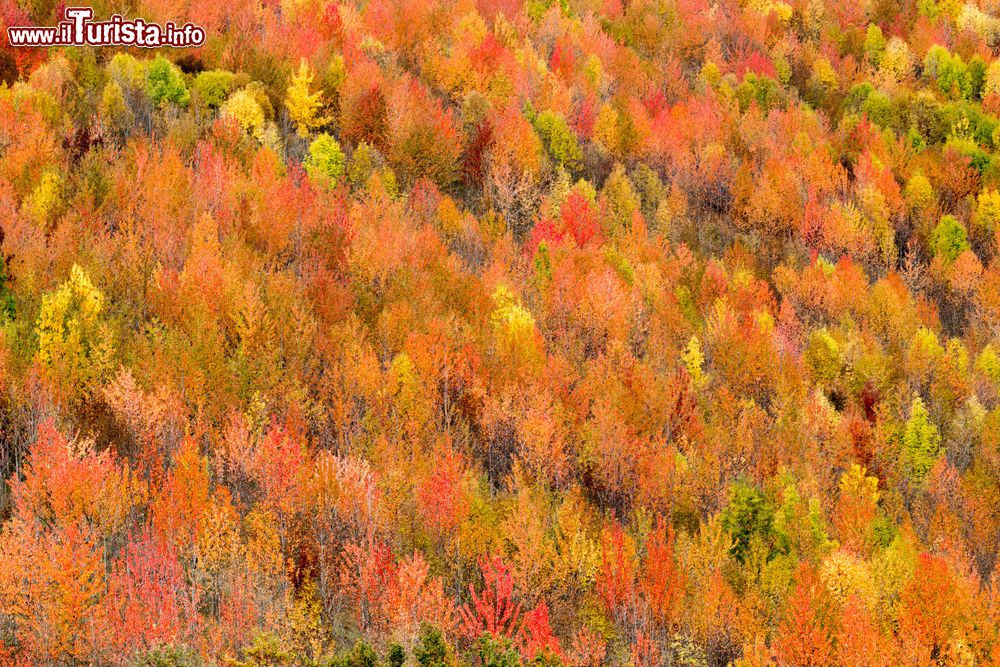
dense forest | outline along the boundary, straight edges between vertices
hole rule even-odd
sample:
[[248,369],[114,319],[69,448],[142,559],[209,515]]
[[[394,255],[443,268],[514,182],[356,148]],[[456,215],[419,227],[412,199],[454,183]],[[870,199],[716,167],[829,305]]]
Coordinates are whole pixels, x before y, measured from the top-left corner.
[[[0,666],[260,667],[967,666],[1000,663],[1000,2],[996,0],[308,0],[97,0],[94,14],[202,25],[207,41],[195,49],[19,48],[0,42]],[[66,8],[52,0],[0,0],[0,27],[56,24]]]

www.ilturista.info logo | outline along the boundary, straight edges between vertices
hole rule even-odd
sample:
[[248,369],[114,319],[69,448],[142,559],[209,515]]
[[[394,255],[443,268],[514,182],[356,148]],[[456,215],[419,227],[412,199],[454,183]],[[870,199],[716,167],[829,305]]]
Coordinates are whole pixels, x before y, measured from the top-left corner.
[[205,29],[190,23],[180,27],[171,22],[162,25],[146,22],[142,19],[127,20],[119,15],[113,15],[109,21],[92,22],[93,8],[66,8],[64,14],[65,19],[53,27],[25,26],[7,28],[10,45],[19,47],[78,46],[131,46],[147,48],[172,47],[200,47],[205,41]]

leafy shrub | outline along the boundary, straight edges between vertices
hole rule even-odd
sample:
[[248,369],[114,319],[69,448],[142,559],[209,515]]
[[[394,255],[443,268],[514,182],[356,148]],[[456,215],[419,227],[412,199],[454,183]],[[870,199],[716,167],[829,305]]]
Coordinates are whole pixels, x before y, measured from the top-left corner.
[[774,519],[774,507],[762,492],[755,488],[742,483],[731,485],[728,504],[722,515],[722,526],[729,533],[733,540],[731,551],[740,562],[749,554],[754,538],[769,537]]
[[918,483],[922,483],[941,453],[941,435],[936,425],[931,422],[927,411],[921,398],[917,396],[910,405],[910,415],[904,427],[902,460],[904,468],[911,479]]
[[220,117],[233,119],[245,134],[260,142],[264,142],[266,120],[264,112],[254,95],[245,89],[241,89],[229,97],[220,110]]
[[447,667],[451,651],[442,633],[439,629],[424,623],[421,628],[417,646],[414,649],[414,656],[418,665],[422,667]]
[[535,128],[555,163],[559,166],[570,171],[577,169],[582,158],[582,152],[576,138],[565,119],[560,115],[551,111],[544,111],[537,115],[534,122]]
[[924,64],[925,71],[936,83],[941,92],[954,99],[967,99],[971,97],[973,89],[973,79],[968,67],[959,55],[953,54],[940,45],[934,45],[928,51],[925,57]]
[[138,655],[129,663],[129,667],[201,667],[205,664],[194,650],[183,646],[163,645],[153,648]]
[[147,67],[146,73],[148,94],[154,105],[161,106],[165,103],[170,103],[185,106],[189,103],[190,97],[181,72],[175,65],[162,56],[157,56]]
[[345,169],[345,157],[338,142],[330,134],[322,133],[309,146],[307,159],[303,163],[310,177],[324,183],[329,187],[335,187],[343,174]]
[[199,73],[193,82],[192,87],[203,104],[212,109],[218,109],[223,105],[232,91],[235,75],[230,72],[222,70],[209,70]]
[[933,252],[950,262],[955,260],[963,252],[969,248],[966,229],[957,219],[950,215],[945,215],[933,230],[930,241]]

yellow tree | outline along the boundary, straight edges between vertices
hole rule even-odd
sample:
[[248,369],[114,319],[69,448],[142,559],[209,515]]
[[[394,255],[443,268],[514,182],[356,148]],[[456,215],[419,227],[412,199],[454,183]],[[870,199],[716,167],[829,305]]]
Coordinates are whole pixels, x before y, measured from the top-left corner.
[[84,390],[106,370],[110,361],[111,351],[109,336],[99,319],[104,307],[104,296],[78,265],[73,265],[68,279],[54,292],[43,297],[37,327],[37,334],[39,343],[38,360],[47,367],[71,394],[79,390]]
[[298,135],[303,138],[307,137],[310,130],[327,124],[331,120],[327,117],[318,115],[324,104],[322,92],[310,93],[310,87],[315,76],[305,59],[300,59],[299,71],[292,77],[291,85],[287,89],[286,105],[292,120],[296,125]]

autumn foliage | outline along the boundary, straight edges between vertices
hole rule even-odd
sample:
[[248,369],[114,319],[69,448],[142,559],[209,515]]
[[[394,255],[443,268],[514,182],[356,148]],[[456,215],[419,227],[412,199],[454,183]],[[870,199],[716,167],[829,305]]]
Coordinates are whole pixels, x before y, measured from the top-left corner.
[[[1000,665],[1000,5],[982,0],[605,0],[297,0],[103,3],[94,13],[203,25],[208,42],[196,50],[0,49],[0,667],[39,665],[317,667],[467,667]],[[0,0],[0,27],[55,24],[64,5],[44,0]]]

